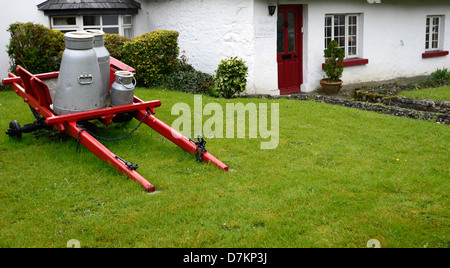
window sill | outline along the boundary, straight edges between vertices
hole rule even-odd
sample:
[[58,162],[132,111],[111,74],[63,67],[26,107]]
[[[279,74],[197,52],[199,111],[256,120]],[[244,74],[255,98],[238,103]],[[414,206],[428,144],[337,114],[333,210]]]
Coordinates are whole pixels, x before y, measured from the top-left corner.
[[422,53],[422,58],[427,58],[434,57],[445,56],[449,54],[449,51],[432,51],[428,52]]
[[[364,65],[369,63],[369,61],[368,59],[360,58],[351,58],[349,59],[345,59],[343,62],[344,67],[347,67],[360,65]],[[323,62],[322,67],[323,70],[325,65],[325,64]]]

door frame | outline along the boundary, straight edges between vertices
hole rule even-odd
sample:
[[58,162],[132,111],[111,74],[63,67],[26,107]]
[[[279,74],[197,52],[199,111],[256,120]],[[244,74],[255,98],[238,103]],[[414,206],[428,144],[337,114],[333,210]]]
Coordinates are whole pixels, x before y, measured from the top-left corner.
[[[297,53],[294,52],[290,54],[296,54],[299,59],[298,66],[298,71],[297,75],[299,83],[297,87],[293,88],[289,88],[283,89],[279,88],[280,92],[280,96],[281,95],[296,93],[301,92],[301,86],[303,83],[303,31],[302,33],[303,25],[303,5],[299,4],[289,4],[285,5],[279,5],[277,11],[277,17],[279,13],[287,12],[295,10],[299,15],[296,18],[296,49]],[[282,60],[282,55],[276,51],[277,55],[277,64]],[[280,76],[279,70],[277,67],[278,77]],[[277,82],[279,86],[279,77]]]

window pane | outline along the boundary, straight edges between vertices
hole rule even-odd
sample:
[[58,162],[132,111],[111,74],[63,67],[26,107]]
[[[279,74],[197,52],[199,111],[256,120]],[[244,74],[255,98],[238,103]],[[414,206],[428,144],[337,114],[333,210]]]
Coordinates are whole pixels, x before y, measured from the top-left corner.
[[284,13],[280,13],[278,14],[277,29],[277,52],[279,53],[283,53],[284,51]]
[[129,38],[133,37],[133,32],[132,28],[124,28],[124,36],[129,37]]
[[326,27],[325,32],[325,36],[326,38],[330,38],[333,36],[331,35],[332,33],[331,27]]
[[432,47],[433,49],[437,49],[438,47],[438,42],[437,41],[433,41],[432,43]]
[[288,13],[288,51],[291,52],[295,52],[296,48],[296,37],[295,39],[296,31],[295,27],[296,25],[296,20],[295,13]]
[[326,17],[325,18],[325,26],[330,26],[331,28],[332,22],[332,17],[328,16]]
[[338,43],[339,47],[344,48],[345,46],[345,37],[340,37],[336,40]]
[[105,33],[114,34],[119,34],[119,28],[117,27],[114,27],[110,28],[103,28],[103,30]]
[[332,39],[330,38],[325,38],[325,48],[328,48],[328,46]]
[[100,25],[100,16],[83,16],[83,25],[86,26],[93,26]]
[[56,26],[74,25],[76,25],[76,17],[53,17],[53,25]]
[[132,24],[132,16],[126,15],[127,16],[123,16],[123,24]]
[[105,15],[101,18],[103,18],[103,25],[118,25],[118,15]]

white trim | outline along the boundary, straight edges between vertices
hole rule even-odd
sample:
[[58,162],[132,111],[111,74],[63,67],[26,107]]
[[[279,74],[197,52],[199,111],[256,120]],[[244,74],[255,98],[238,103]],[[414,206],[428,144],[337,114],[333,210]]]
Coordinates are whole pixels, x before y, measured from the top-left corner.
[[[362,57],[361,52],[362,35],[361,26],[361,20],[362,14],[358,13],[338,13],[334,14],[325,14],[325,18],[331,18],[331,32],[331,36],[325,36],[324,32],[324,42],[326,38],[331,38],[331,41],[335,39],[334,31],[335,27],[334,16],[345,16],[344,29],[344,39],[345,39],[343,48],[345,52],[345,59],[358,58]],[[349,46],[348,42],[349,32],[349,20],[351,16],[356,16],[356,33],[355,31],[356,39],[356,53],[353,55],[349,55]],[[324,31],[325,28],[330,26],[325,26]]]
[[[103,16],[113,16],[111,15],[75,15],[71,16],[67,15],[65,16],[51,16],[50,18],[51,28],[57,30],[65,32],[72,31],[80,31],[86,29],[99,29],[103,31],[109,28],[118,28],[118,34],[124,36],[126,35],[124,29],[131,29],[132,35],[134,34],[133,29],[133,23],[134,15],[116,15],[118,20],[118,25],[103,25]],[[54,25],[53,18],[62,18],[65,17],[76,17],[76,25]],[[83,16],[100,16],[100,25],[95,25],[85,26],[83,20]],[[131,24],[123,24],[123,20],[125,16],[131,17]],[[134,37],[130,36],[128,37]]]
[[[430,20],[429,31],[427,34],[425,31],[425,51],[434,51],[443,50],[443,46],[444,34],[444,16],[442,15],[428,15],[425,20]],[[433,28],[434,26],[433,21],[434,19],[438,19],[438,25],[437,23],[438,28],[437,35],[437,40],[435,40],[437,43],[437,47],[433,47]],[[427,48],[426,46],[428,42],[429,47]],[[428,41],[426,41],[427,36],[428,37]]]

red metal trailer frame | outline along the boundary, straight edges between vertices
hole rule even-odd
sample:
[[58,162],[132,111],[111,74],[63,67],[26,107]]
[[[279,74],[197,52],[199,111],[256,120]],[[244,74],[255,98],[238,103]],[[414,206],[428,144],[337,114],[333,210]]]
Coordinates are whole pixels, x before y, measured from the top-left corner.
[[[133,180],[139,182],[146,191],[151,192],[155,192],[155,187],[137,172],[135,168],[130,167],[129,163],[125,161],[110,151],[106,147],[76,123],[80,121],[97,119],[107,126],[109,126],[111,120],[119,114],[128,113],[133,113],[135,118],[153,129],[186,151],[192,154],[196,154],[202,161],[213,164],[223,170],[228,171],[228,166],[223,163],[208,152],[203,148],[199,148],[199,144],[187,138],[154,116],[156,108],[161,106],[161,102],[157,100],[145,102],[135,96],[132,104],[115,107],[110,107],[102,109],[65,115],[56,115],[51,108],[52,102],[48,87],[42,80],[58,78],[60,72],[55,72],[33,75],[18,65],[17,70],[18,76],[11,73],[8,74],[9,78],[2,79],[3,85],[11,85],[16,94],[23,98],[26,103],[30,105],[37,113],[45,119],[45,124],[53,127],[59,131],[64,132],[76,139],[94,154],[105,162],[114,166],[117,170],[126,175]],[[110,86],[114,81],[114,73],[118,70],[122,70],[136,72],[133,68],[111,57],[110,74]],[[201,153],[198,152],[202,149]]]

